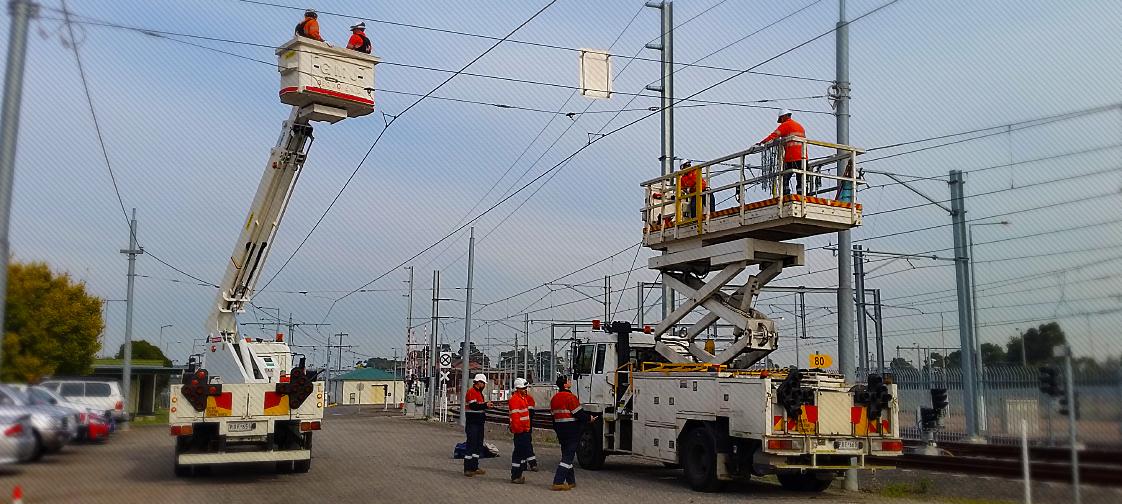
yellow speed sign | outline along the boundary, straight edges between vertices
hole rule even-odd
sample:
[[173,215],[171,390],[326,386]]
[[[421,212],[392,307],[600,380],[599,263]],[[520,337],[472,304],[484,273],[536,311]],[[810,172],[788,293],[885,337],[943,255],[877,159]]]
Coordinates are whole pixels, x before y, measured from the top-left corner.
[[814,369],[829,369],[832,365],[832,358],[830,355],[814,353],[808,356],[808,367]]

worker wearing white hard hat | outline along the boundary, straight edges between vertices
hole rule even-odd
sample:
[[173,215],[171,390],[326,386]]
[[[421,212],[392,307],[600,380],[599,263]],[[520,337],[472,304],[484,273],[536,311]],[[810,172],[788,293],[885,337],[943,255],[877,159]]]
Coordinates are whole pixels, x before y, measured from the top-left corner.
[[[782,148],[783,156],[783,195],[790,195],[790,180],[794,174],[793,170],[803,170],[806,157],[805,143],[798,141],[786,141]],[[788,109],[784,108],[779,111],[777,119],[778,127],[769,135],[755,145],[759,146],[780,138],[806,138],[805,130],[803,126],[792,118],[792,112]],[[805,195],[807,190],[804,175],[800,173],[796,189],[797,193]]]
[[465,418],[466,452],[464,456],[464,475],[468,477],[485,474],[485,471],[479,468],[479,463],[484,447],[484,438],[486,415],[486,410],[493,407],[493,403],[484,399],[483,392],[488,381],[484,374],[480,373],[475,375],[472,386],[466,391],[464,412]]
[[352,33],[346,48],[367,54],[372,53],[372,45],[370,39],[366,36],[365,31],[366,26],[364,22],[360,22],[351,26],[350,29]]
[[529,458],[533,454],[532,445],[530,402],[527,390],[527,381],[523,378],[515,378],[514,383],[515,390],[508,401],[509,409],[509,427],[513,436],[514,446],[511,463],[511,482],[515,484],[522,484],[526,482],[522,472],[530,469]]

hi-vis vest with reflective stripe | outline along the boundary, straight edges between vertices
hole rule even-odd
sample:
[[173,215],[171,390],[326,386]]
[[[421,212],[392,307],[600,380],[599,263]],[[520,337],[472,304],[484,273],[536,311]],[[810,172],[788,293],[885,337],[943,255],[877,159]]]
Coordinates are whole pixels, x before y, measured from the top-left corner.
[[472,405],[481,404],[486,404],[482,393],[473,387],[468,390],[466,395],[467,405],[465,412],[470,416],[467,418],[484,418],[485,414],[485,409],[472,409]]
[[575,422],[576,416],[581,410],[581,405],[579,400],[575,395],[568,391],[560,391],[552,397],[550,405],[554,424],[560,423]]
[[530,416],[529,401],[519,393],[515,393],[510,399],[508,404],[510,409],[510,426],[511,432],[516,434],[530,431],[531,421]]

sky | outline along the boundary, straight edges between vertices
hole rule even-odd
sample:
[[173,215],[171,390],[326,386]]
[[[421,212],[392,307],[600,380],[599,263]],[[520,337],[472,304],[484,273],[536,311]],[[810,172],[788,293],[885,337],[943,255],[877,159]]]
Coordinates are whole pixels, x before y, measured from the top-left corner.
[[[148,253],[138,259],[133,337],[165,345],[171,358],[182,362],[200,337],[216,291],[154,260],[155,256],[206,282],[218,282],[288,108],[277,100],[278,77],[269,47],[286,42],[306,6],[321,10],[321,30],[330,43],[344,44],[348,25],[364,19],[377,56],[377,113],[316,128],[316,140],[277,237],[261,288],[241,322],[269,322],[275,317],[330,325],[301,327],[291,338],[319,364],[329,335],[346,332],[344,361],[403,353],[410,265],[415,269],[413,315],[418,339],[430,330],[432,270],[442,270],[441,337],[456,346],[464,334],[467,228],[409,260],[497,202],[503,201],[476,221],[472,338],[496,352],[510,345],[516,329],[495,321],[531,312],[530,347],[548,348],[550,321],[599,319],[603,276],[612,275],[614,318],[636,318],[636,282],[656,280],[644,262],[653,253],[633,246],[641,237],[642,182],[659,174],[659,134],[657,94],[641,90],[658,78],[657,52],[641,48],[659,35],[658,12],[637,1],[558,0],[520,30],[504,42],[469,67],[469,73],[557,84],[551,87],[461,74],[386,127],[418,98],[451,74],[400,65],[458,70],[496,41],[410,26],[503,37],[548,2],[319,1],[303,6],[288,2],[71,0],[67,5],[79,18],[186,35],[160,38],[125,29],[75,23],[77,45],[120,200],[105,164],[58,0],[46,0],[29,38],[11,225],[12,257],[43,262],[86,283],[90,292],[106,300],[103,353],[112,353],[123,340],[127,229],[121,206],[137,209],[140,242]],[[985,138],[937,147],[964,137],[885,148],[890,145],[1121,103],[1122,63],[1114,56],[1122,35],[1122,4],[1112,1],[935,2],[900,0],[850,24],[851,144],[871,150],[859,160],[865,169],[906,175],[913,187],[937,200],[948,200],[948,170],[968,171],[966,182],[968,220],[1010,223],[975,228],[980,340],[1000,344],[1023,329],[1058,318],[1079,354],[1101,356],[1122,354],[1115,328],[1122,322],[1119,274],[1122,108],[986,132]],[[675,110],[675,150],[680,157],[703,161],[744,149],[772,131],[777,107],[790,107],[813,139],[835,140],[835,118],[824,94],[833,78],[837,1],[677,0],[674,60],[794,76],[739,75],[695,97],[708,101],[753,103],[759,107],[709,105]],[[886,351],[891,358],[900,346],[957,346],[953,267],[947,261],[869,257],[866,284],[884,294]],[[869,188],[858,194],[866,215],[853,240],[874,251],[950,255],[949,214],[884,175],[868,173]],[[807,265],[786,270],[773,285],[837,286],[836,235],[806,238]],[[611,49],[615,73],[613,99],[594,101],[571,94],[579,76],[576,51],[547,47]],[[806,296],[808,340],[799,341],[800,358],[810,349],[836,354],[836,296],[815,294]],[[783,339],[772,360],[785,365],[796,360],[792,295],[764,294],[757,307],[778,318]],[[735,74],[725,70],[680,66],[674,77],[676,96],[688,96]],[[638,120],[583,149],[567,164],[503,199],[588,144],[589,134],[610,132]],[[850,19],[874,10],[888,0],[847,1]],[[442,100],[435,96],[537,109],[532,111]],[[559,283],[584,284],[575,288],[542,284],[594,263]],[[274,328],[242,327],[250,335],[272,334]]]

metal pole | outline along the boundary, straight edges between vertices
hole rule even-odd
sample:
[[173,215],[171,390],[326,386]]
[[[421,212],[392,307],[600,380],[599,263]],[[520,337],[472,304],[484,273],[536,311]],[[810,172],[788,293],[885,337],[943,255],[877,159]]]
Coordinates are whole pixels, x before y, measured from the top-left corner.
[[[806,329],[805,292],[799,292],[798,297],[800,309],[799,310],[799,315],[801,331],[801,339],[807,339]],[[800,361],[801,357],[799,347],[799,337],[796,337],[796,343],[795,347],[796,351],[796,366]]]
[[[14,0],[9,3],[9,12],[11,17],[3,101],[0,110],[0,253],[4,260],[4,266],[0,270],[0,299],[6,299],[9,250],[9,231],[15,156],[17,147],[20,112],[29,20],[38,14],[38,5],[22,0]],[[2,327],[5,319],[4,303],[0,303],[0,327]],[[0,345],[4,335],[0,334]],[[125,400],[127,406],[127,394]]]
[[[838,335],[838,355],[839,369],[848,381],[853,382],[857,378],[854,371],[853,340],[854,308],[853,299],[852,244],[851,231],[847,229],[838,232],[838,270],[839,280],[837,297],[839,334]],[[836,94],[836,142],[843,145],[849,144],[849,59],[848,26],[846,19],[845,0],[838,0],[838,20],[835,33],[836,45],[836,78],[834,83]],[[858,485],[856,469],[848,469],[845,476],[844,487],[847,491],[858,491]],[[837,167],[837,174],[842,177],[848,164],[848,160],[839,160]],[[855,195],[856,187],[849,187],[850,199]]]
[[409,278],[408,282],[409,288],[407,305],[406,330],[405,334],[406,338],[405,347],[405,353],[403,365],[404,366],[403,375],[409,373],[413,366],[406,365],[411,363],[412,341],[412,312],[413,304],[414,270],[412,266],[406,267],[409,272]]
[[965,218],[963,176],[961,170],[950,170],[949,181],[951,195],[953,240],[954,244],[958,301],[958,309],[962,378],[964,394],[964,408],[966,424],[966,436],[968,442],[978,442],[983,441],[978,437],[977,400],[975,388],[976,383],[970,308],[971,301],[970,295],[969,254],[967,243]]
[[[466,396],[470,377],[471,341],[471,326],[473,279],[474,257],[474,247],[475,243],[474,232],[474,226],[469,229],[469,244],[467,270],[467,282],[466,295],[464,347],[461,353],[462,371],[462,377],[460,395],[460,402],[461,408],[464,412],[467,404]],[[466,425],[466,414],[462,412],[459,416],[461,426]]]
[[427,399],[426,416],[432,417],[436,410],[435,402],[437,397],[436,391],[437,383],[437,343],[439,323],[440,279],[440,270],[435,270],[433,275],[432,292],[432,303],[428,366],[428,389],[426,393]]
[[603,308],[604,309],[603,316],[603,320],[606,324],[610,323],[612,318],[610,298],[611,288],[610,277],[606,275],[604,277],[604,285],[603,289],[604,293]]
[[[661,71],[660,85],[656,86],[650,85],[646,86],[647,90],[660,92],[661,100],[660,116],[661,120],[661,153],[660,157],[661,173],[664,176],[674,172],[674,137],[673,128],[674,124],[673,57],[673,1],[664,1],[658,2],[648,1],[645,6],[660,9],[661,17],[661,31],[659,44],[649,43],[644,47],[660,51]],[[663,320],[674,308],[674,291],[664,284],[662,288],[663,295],[662,314]]]
[[1024,489],[1024,504],[1032,504],[1030,464],[1029,459],[1029,450],[1027,432],[1027,420],[1022,418],[1021,421],[1021,446],[1022,466]]
[[524,338],[526,357],[523,364],[523,378],[529,380],[529,362],[531,357],[529,343],[529,328],[530,326],[529,315],[527,312],[524,316]]
[[134,300],[135,266],[137,255],[143,254],[143,250],[137,243],[137,230],[136,209],[133,207],[130,223],[130,233],[129,248],[119,251],[128,256],[128,270],[126,304],[125,339],[123,351],[123,371],[122,382],[123,410],[128,418],[131,398],[130,392],[132,365],[132,327]]
[[858,352],[859,374],[867,375],[869,371],[868,352],[867,317],[866,312],[863,261],[863,249],[861,245],[854,246],[853,257],[855,285]]
[[1066,393],[1069,427],[1069,444],[1071,457],[1073,504],[1081,504],[1080,477],[1077,438],[1077,427],[1075,393],[1075,385],[1072,362],[1071,346],[1064,345],[1063,350],[1064,354]]
[[550,357],[549,368],[550,372],[549,377],[550,380],[555,380],[557,375],[556,372],[556,348],[555,344],[556,334],[555,335],[556,327],[552,322],[550,325]]
[[640,281],[637,284],[637,312],[636,317],[637,327],[642,328],[644,325],[644,305],[645,301],[644,296],[644,282]]
[[879,373],[883,376],[886,370],[885,366],[884,349],[883,323],[881,297],[881,289],[873,289],[874,301],[874,317],[876,325],[875,330],[875,340],[877,356],[877,362]]
[[339,337],[339,345],[337,349],[337,371],[335,375],[335,383],[333,389],[335,393],[335,400],[336,404],[342,404],[342,389],[341,384],[339,381],[339,377],[343,371],[342,357],[343,341],[343,337],[348,334],[340,332],[336,335]]

